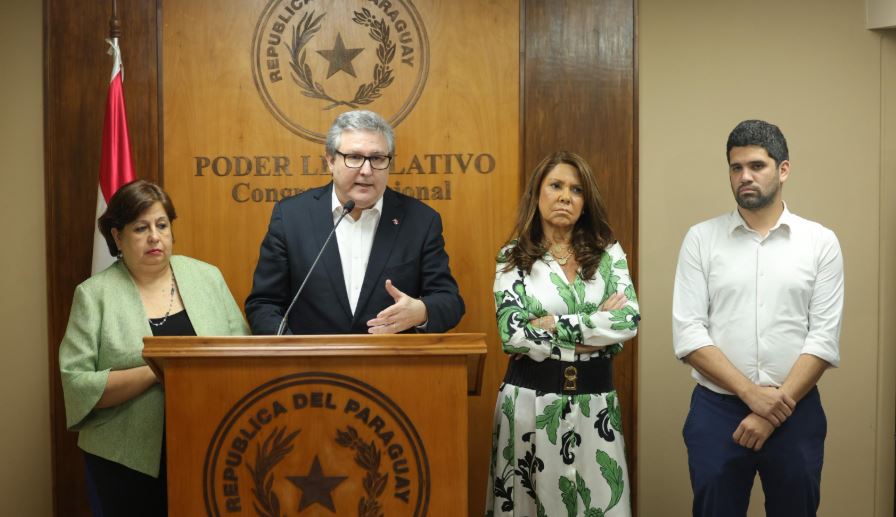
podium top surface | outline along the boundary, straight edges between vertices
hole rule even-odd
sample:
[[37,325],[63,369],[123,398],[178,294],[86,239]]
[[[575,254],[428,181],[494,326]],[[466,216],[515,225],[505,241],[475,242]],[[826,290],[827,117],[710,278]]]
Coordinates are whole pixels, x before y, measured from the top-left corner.
[[486,355],[485,333],[422,334],[366,335],[351,334],[341,335],[261,336],[221,336],[145,337],[143,357],[151,358],[225,357],[229,356],[250,357],[283,356],[348,356],[433,355]]

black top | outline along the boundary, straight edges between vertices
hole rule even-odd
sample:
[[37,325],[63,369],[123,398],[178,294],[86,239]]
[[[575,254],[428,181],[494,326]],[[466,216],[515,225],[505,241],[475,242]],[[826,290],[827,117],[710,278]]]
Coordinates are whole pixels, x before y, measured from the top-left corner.
[[[174,314],[169,315],[166,321],[164,318],[150,318],[151,328],[154,336],[197,336],[186,310],[182,310]],[[156,326],[164,320],[164,325]]]

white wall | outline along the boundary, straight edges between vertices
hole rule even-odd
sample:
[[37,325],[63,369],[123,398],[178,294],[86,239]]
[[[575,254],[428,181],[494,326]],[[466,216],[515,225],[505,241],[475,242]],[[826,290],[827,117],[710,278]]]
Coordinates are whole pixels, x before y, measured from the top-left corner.
[[0,221],[3,227],[0,260],[0,322],[3,335],[0,345],[0,355],[3,359],[0,377],[0,391],[3,407],[3,422],[0,426],[0,511],[3,515],[36,517],[52,515],[48,367],[44,205],[42,64],[42,2],[3,2],[0,8],[0,60],[3,64],[4,79],[0,83],[0,154],[4,160],[0,171]]
[[[842,367],[825,373],[820,386],[829,422],[820,516],[891,516],[893,511],[893,420],[894,332],[884,327],[892,315],[896,300],[882,295],[896,285],[890,277],[883,286],[882,267],[894,260],[881,246],[893,246],[894,216],[887,200],[896,200],[895,186],[880,194],[884,178],[892,182],[896,153],[884,140],[882,113],[886,78],[891,92],[896,86],[894,50],[884,51],[887,35],[865,29],[865,0],[763,0],[748,2],[728,0],[639,0],[640,115],[640,295],[643,319],[640,335],[639,454],[639,507],[641,516],[677,516],[690,514],[691,496],[686,457],[681,431],[693,384],[688,369],[674,359],[671,343],[671,296],[675,265],[681,240],[689,226],[735,207],[728,185],[724,146],[729,131],[742,119],[763,118],[779,125],[788,139],[793,170],[783,194],[793,212],[822,223],[837,232],[845,256],[846,306],[841,342]],[[750,515],[763,515],[761,494],[755,489]],[[889,108],[889,141],[896,133],[896,110]],[[882,162],[886,145],[890,147],[887,170]]]

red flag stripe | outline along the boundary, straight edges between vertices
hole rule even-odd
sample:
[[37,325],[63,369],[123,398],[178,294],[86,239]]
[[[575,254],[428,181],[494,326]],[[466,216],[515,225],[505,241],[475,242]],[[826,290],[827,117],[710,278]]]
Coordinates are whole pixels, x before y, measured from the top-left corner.
[[[113,194],[123,185],[136,179],[132,163],[122,83],[123,76],[120,51],[117,39],[106,39],[110,46],[109,53],[113,58],[113,64],[107,99],[103,130],[99,178],[97,190],[97,219],[101,216]],[[92,274],[103,270],[114,262],[103,237],[94,223],[94,238],[92,264]]]
[[111,81],[107,98],[106,112],[104,122],[99,183],[107,203],[113,194],[123,185],[135,179],[131,155],[122,85],[120,70]]

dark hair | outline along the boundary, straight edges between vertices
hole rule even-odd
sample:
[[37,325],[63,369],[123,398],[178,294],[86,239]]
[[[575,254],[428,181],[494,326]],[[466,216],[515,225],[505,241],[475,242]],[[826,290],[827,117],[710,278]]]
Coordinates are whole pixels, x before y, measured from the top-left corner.
[[729,134],[726,147],[726,159],[730,162],[730,152],[733,147],[759,146],[765,149],[769,156],[775,160],[776,166],[785,160],[789,160],[789,154],[786,140],[780,129],[776,125],[760,120],[746,120],[739,123]]
[[548,173],[561,163],[567,164],[576,169],[583,188],[584,205],[583,210],[573,229],[572,243],[574,256],[581,268],[585,279],[593,278],[605,249],[614,241],[612,230],[607,220],[606,210],[592,170],[582,157],[568,151],[558,151],[544,158],[535,168],[527,183],[520,204],[516,223],[511,235],[511,247],[502,259],[507,261],[503,271],[509,271],[516,267],[530,274],[533,264],[547,253],[538,205],[542,184]]
[[176,218],[176,213],[172,202],[167,194],[156,184],[143,180],[137,180],[121,186],[110,199],[107,208],[97,222],[99,230],[106,241],[110,254],[114,256],[118,255],[119,251],[112,233],[112,228],[120,231],[128,224],[134,221],[144,212],[157,202],[161,203],[169,220],[173,222]]

